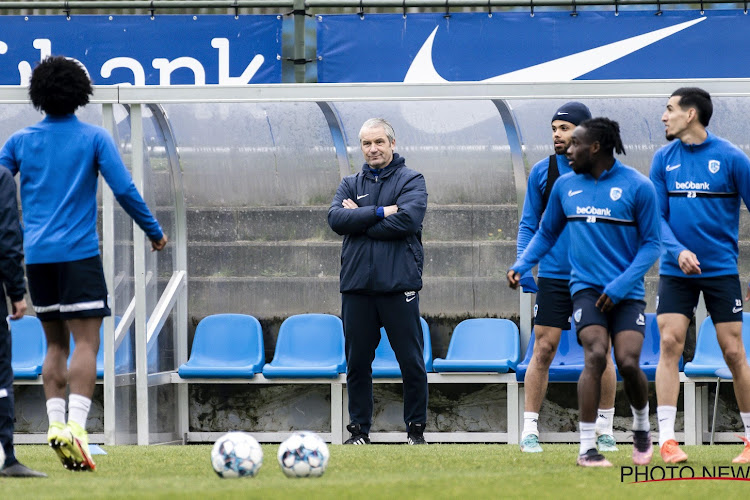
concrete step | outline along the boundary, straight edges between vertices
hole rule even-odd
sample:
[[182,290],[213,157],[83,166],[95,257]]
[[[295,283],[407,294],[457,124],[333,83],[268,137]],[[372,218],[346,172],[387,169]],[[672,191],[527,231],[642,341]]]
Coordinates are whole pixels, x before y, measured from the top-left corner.
[[[284,241],[295,240],[336,241],[340,239],[329,227],[327,221],[328,206],[306,206],[302,207],[192,207],[188,209],[187,216],[188,233],[190,241],[222,242],[227,241]],[[441,241],[445,240],[510,241],[516,238],[518,219],[516,205],[429,205],[424,221],[423,236],[425,240]],[[173,234],[173,223],[172,210],[162,208],[157,210],[157,217],[168,234]]]
[[[188,247],[188,269],[190,277],[338,277],[340,269],[340,255],[341,243],[337,241],[277,241],[273,242],[189,242]],[[503,277],[516,257],[516,241],[426,241],[424,245],[425,253],[424,277]],[[741,274],[750,274],[750,242],[744,240],[740,245],[739,270]],[[159,270],[161,275],[171,272],[171,253],[174,247],[168,246],[159,257]],[[658,275],[658,263],[648,271],[647,276],[654,277]]]
[[[198,318],[217,313],[244,313],[267,319],[312,312],[340,314],[340,298],[338,277],[315,278],[213,277],[209,278],[191,278],[189,286],[189,308],[191,317]],[[425,277],[423,290],[420,294],[420,310],[422,314],[437,317],[517,317],[519,313],[519,292],[509,288],[504,277]],[[649,277],[646,283],[648,310],[653,311],[658,279]]]
[[[188,243],[189,272],[192,277],[253,276],[278,277],[322,277],[339,275],[341,242],[336,241],[278,241],[274,242],[252,242]],[[424,276],[504,276],[506,267],[515,259],[515,243],[502,241],[473,242],[469,241],[441,242],[425,242]],[[168,266],[170,261],[166,254],[163,263]]]

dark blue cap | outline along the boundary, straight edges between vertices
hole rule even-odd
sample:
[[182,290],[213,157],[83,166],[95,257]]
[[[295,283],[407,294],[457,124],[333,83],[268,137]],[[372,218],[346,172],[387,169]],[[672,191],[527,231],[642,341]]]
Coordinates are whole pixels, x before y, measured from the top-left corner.
[[551,121],[560,120],[565,121],[577,126],[582,122],[593,117],[588,107],[582,103],[573,101],[565,104],[558,109],[553,116]]

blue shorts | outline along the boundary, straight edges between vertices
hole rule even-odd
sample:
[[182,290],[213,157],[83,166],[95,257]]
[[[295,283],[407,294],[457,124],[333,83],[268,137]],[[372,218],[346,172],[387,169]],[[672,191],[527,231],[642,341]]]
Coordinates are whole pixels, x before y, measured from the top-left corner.
[[552,327],[564,330],[570,329],[570,323],[573,307],[568,280],[540,277],[538,280],[538,291],[536,297],[536,303],[534,307],[534,321],[535,325]]
[[728,275],[712,277],[695,277],[691,278],[666,275],[661,275],[660,278],[656,302],[657,315],[667,313],[678,313],[692,319],[698,303],[700,291],[703,292],[706,308],[714,323],[733,322],[741,322],[743,310],[742,286],[738,275]]
[[596,302],[602,294],[593,289],[588,288],[576,292],[573,298],[574,318],[576,325],[577,332],[590,325],[601,325],[613,336],[622,331],[631,330],[645,334],[646,322],[644,313],[646,305],[645,301],[641,300],[626,299],[619,302],[608,312],[604,313],[596,307]]
[[98,255],[93,257],[75,261],[26,265],[29,290],[36,315],[42,321],[50,321],[80,318],[109,316],[111,312],[107,302],[107,289],[102,267],[101,259]]

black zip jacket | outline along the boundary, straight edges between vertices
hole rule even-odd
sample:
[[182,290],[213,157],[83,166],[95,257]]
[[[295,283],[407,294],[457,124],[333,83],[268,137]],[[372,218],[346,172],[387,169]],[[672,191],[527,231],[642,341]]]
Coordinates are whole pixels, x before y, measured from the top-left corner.
[[[18,210],[16,194],[16,184],[9,169],[0,166],[0,283],[4,286],[5,292],[0,292],[4,302],[6,292],[13,302],[23,299],[26,290],[24,278],[23,259],[23,242]],[[0,286],[0,290],[4,287]]]
[[[338,234],[344,236],[341,257],[340,293],[379,294],[422,290],[423,249],[421,239],[422,224],[427,206],[427,192],[423,175],[406,167],[404,158],[395,153],[392,162],[375,176],[366,163],[358,174],[345,177],[339,186],[328,212],[328,224]],[[394,205],[398,205],[398,212],[383,219],[378,218],[376,211],[379,206]],[[360,205],[358,209],[347,209],[342,206],[342,201],[348,198]]]

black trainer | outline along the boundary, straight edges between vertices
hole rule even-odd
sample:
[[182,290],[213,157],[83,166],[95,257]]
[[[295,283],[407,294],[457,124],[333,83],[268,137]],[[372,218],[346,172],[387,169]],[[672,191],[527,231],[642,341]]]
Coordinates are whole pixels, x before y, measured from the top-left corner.
[[408,429],[407,442],[410,445],[425,445],[427,444],[424,438],[424,431],[426,424],[422,423],[409,423]]
[[347,429],[352,436],[343,443],[349,445],[367,445],[371,443],[371,442],[367,433],[362,432],[360,424],[347,424]]
[[48,476],[44,473],[33,470],[27,467],[19,462],[15,462],[15,463],[9,466],[3,467],[0,471],[0,477],[12,477],[35,478],[43,478]]

